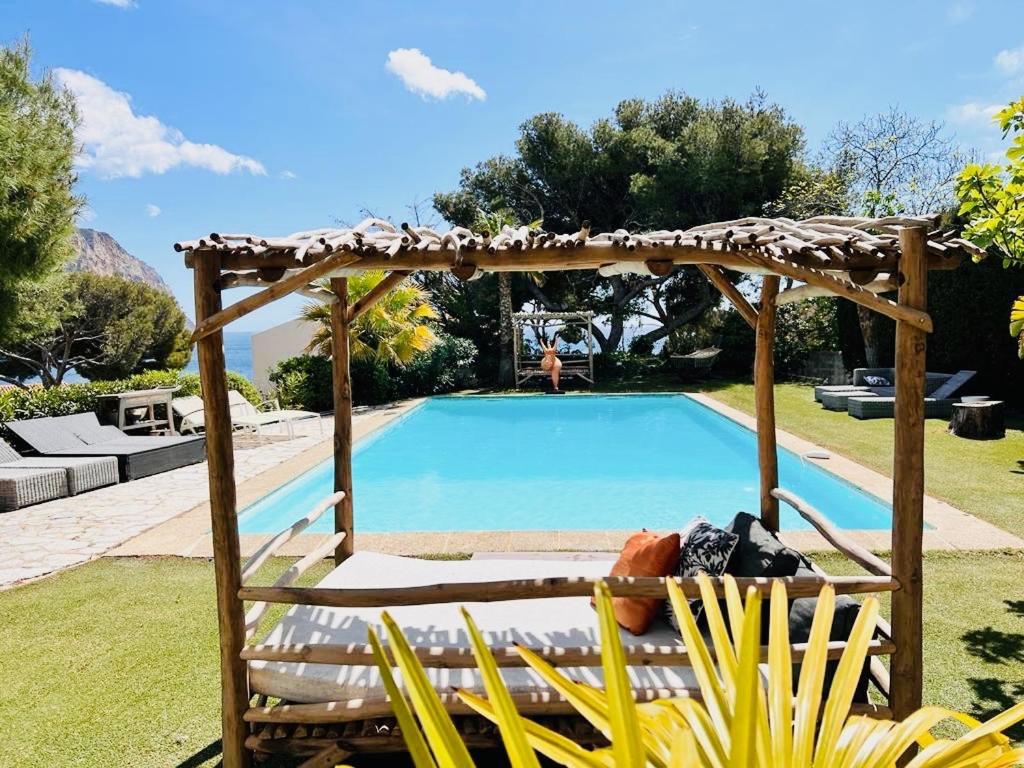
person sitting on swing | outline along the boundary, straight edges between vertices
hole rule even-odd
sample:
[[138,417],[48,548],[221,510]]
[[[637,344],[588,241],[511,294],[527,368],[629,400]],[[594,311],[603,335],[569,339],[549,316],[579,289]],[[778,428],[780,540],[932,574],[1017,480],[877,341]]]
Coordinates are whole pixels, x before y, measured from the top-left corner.
[[562,364],[561,360],[556,356],[556,347],[557,333],[548,345],[541,339],[540,346],[543,353],[543,357],[540,364],[542,370],[550,373],[553,391],[559,391],[559,381]]

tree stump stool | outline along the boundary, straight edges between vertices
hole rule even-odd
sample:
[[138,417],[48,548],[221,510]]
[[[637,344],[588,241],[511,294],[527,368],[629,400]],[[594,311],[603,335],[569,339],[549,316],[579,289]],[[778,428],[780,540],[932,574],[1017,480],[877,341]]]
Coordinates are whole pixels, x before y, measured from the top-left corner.
[[983,401],[981,402],[954,403],[949,428],[950,433],[957,436],[970,439],[993,439],[1004,438],[1005,432],[1003,405],[1002,401]]

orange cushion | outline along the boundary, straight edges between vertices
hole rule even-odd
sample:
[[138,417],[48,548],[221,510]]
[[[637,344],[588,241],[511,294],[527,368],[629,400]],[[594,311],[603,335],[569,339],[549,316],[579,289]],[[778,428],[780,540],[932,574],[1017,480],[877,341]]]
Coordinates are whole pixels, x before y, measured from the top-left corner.
[[[611,570],[610,576],[649,576],[664,577],[674,574],[680,555],[680,537],[677,532],[663,537],[645,530],[631,536]],[[615,616],[618,623],[635,635],[640,635],[647,631],[660,609],[663,599],[655,598],[615,597],[613,603]]]

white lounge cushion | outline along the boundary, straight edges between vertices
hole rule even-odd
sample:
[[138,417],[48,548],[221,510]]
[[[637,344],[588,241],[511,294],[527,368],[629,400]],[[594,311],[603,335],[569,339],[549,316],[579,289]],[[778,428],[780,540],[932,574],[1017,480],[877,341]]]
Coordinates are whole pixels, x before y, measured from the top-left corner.
[[[359,551],[323,579],[318,586],[357,588],[391,587],[543,577],[608,575],[608,561],[506,560],[433,561]],[[492,647],[518,643],[530,646],[578,647],[598,644],[597,614],[586,597],[465,604]],[[303,703],[348,700],[381,700],[385,694],[375,667],[253,661],[249,665],[252,691]],[[335,608],[294,606],[262,642],[269,643],[366,643],[368,624],[378,628],[381,609]],[[413,645],[470,648],[458,603],[396,607],[389,610]],[[697,684],[689,667],[644,667],[629,668],[634,688],[659,690],[662,696],[695,689]],[[427,669],[436,689],[447,692],[453,687],[483,689],[477,673],[471,669]],[[548,686],[529,669],[505,668],[501,671],[512,693],[550,693]],[[678,645],[678,635],[666,624],[659,621],[651,631],[639,638],[621,630],[625,645]],[[604,684],[600,668],[570,668],[562,670],[574,678],[596,685]]]

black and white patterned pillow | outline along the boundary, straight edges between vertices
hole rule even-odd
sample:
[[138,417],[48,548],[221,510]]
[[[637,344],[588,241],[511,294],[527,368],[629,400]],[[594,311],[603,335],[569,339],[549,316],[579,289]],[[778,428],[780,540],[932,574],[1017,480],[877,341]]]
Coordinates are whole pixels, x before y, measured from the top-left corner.
[[[738,535],[722,530],[701,517],[696,518],[680,532],[680,557],[675,576],[680,577],[693,577],[703,572],[713,577],[722,576],[726,571],[726,567],[739,539]],[[703,610],[703,602],[699,599],[692,599],[689,604],[696,620],[700,620]],[[679,632],[678,622],[669,600],[666,604],[666,612],[669,623]]]
[[892,386],[890,381],[886,377],[871,375],[864,376],[864,380],[869,386],[885,387]]

